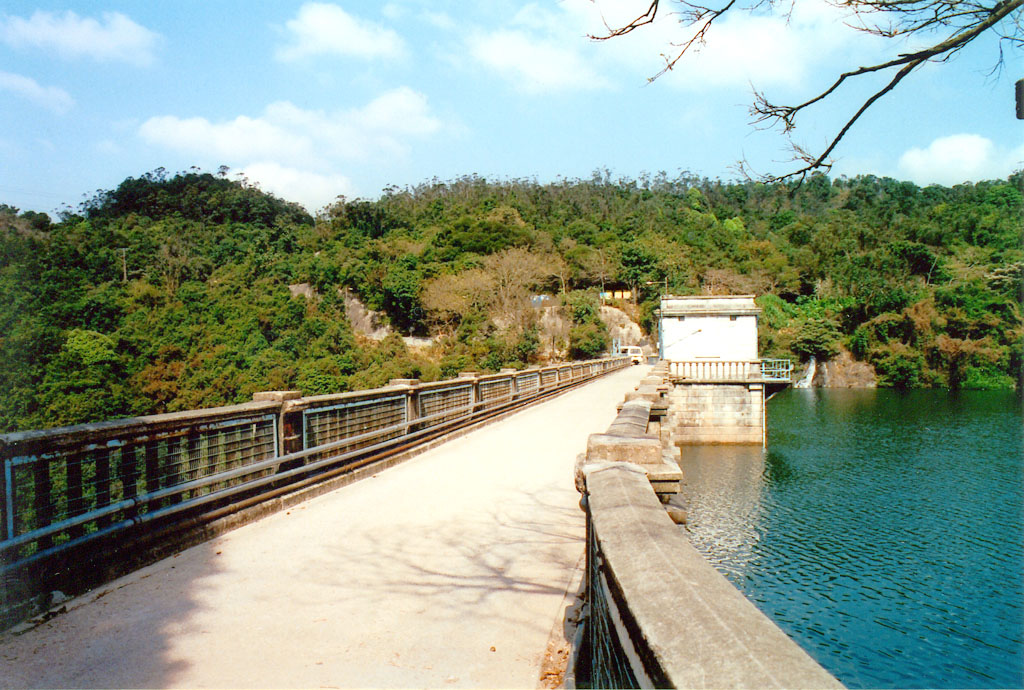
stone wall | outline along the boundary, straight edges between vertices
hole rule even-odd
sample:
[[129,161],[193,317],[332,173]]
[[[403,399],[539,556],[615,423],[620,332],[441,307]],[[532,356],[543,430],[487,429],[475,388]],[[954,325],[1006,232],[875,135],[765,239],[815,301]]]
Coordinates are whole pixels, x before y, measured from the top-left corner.
[[673,442],[679,444],[726,444],[730,443],[751,444],[764,442],[764,384],[676,384],[668,394],[667,426],[671,433]]

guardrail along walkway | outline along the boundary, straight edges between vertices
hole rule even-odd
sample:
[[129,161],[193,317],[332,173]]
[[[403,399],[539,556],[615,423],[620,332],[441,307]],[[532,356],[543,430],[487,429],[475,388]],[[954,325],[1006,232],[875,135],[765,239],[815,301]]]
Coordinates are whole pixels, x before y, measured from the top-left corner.
[[572,480],[573,463],[590,433],[607,428],[625,391],[634,387],[648,367],[634,367],[607,376],[452,441],[379,474],[241,528],[141,570],[68,603],[69,611],[21,635],[0,638],[0,687],[536,687],[547,637],[563,617],[562,600],[584,548],[584,518]]

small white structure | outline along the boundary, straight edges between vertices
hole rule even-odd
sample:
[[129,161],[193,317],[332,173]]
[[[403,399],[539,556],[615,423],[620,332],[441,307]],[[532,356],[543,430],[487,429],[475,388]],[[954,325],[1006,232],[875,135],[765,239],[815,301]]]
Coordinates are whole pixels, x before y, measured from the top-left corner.
[[758,359],[757,336],[757,320],[761,310],[756,306],[753,295],[735,296],[666,296],[661,299],[659,342],[661,358],[670,361],[753,361]]
[[765,389],[767,384],[789,380],[789,363],[758,359],[757,323],[760,312],[752,295],[726,296],[662,297],[660,313],[660,350],[662,359],[667,361],[668,377],[674,386],[668,395],[667,427],[671,429],[673,442],[678,444],[765,443]]

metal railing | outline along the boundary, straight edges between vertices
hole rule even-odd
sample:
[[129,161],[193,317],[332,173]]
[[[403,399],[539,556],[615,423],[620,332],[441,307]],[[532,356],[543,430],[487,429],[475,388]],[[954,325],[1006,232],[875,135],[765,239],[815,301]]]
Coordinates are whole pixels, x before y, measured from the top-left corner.
[[765,360],[740,360],[736,361],[718,360],[669,361],[669,376],[674,380],[696,382],[738,382],[789,381],[791,373],[791,360],[763,359]]
[[775,381],[790,381],[792,373],[792,364],[791,360],[785,359],[761,359],[761,374],[763,379]]
[[277,456],[277,404],[251,403],[244,405],[0,436],[0,457],[4,460],[0,480],[0,536],[1,573],[26,557],[55,553],[63,546],[98,533],[116,530],[143,516],[267,475],[263,461]]
[[241,494],[250,495],[262,488],[309,480],[319,472],[346,465],[361,458],[524,403],[537,397],[628,365],[628,358],[615,358],[484,376],[466,376],[438,383],[401,382],[384,388],[344,394],[254,402],[234,406],[0,435],[0,577],[96,538],[215,503],[223,505]]

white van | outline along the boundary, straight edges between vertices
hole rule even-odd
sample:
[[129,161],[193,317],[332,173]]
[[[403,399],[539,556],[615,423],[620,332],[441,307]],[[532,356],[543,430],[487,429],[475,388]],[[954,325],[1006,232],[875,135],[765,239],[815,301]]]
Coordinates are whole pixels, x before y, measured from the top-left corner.
[[626,346],[622,348],[622,354],[630,357],[633,364],[641,364],[644,360],[644,355],[641,347],[637,346]]

